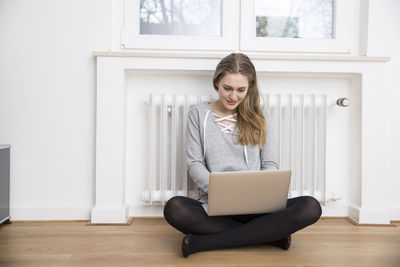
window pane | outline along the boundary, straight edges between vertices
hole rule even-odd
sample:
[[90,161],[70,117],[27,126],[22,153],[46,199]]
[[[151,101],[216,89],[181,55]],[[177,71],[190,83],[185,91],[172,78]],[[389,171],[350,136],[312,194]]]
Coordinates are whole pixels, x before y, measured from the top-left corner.
[[217,0],[141,0],[140,7],[140,34],[174,35],[217,36],[221,36],[222,16],[222,0]]
[[334,38],[333,34],[334,16],[334,0],[255,0],[256,32],[256,37],[290,38],[315,38],[330,39]]

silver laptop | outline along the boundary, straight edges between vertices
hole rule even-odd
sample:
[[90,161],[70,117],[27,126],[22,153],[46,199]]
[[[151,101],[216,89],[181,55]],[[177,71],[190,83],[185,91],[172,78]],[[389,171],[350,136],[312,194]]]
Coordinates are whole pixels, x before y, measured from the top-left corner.
[[252,171],[230,172],[215,172],[210,174],[209,181],[208,204],[208,216],[229,215],[269,213],[274,212],[286,208],[291,176],[291,170],[266,170],[264,171]]

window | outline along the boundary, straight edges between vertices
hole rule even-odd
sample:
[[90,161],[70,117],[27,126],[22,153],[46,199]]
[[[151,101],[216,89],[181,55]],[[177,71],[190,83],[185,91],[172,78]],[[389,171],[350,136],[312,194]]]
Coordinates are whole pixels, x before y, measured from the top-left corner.
[[241,30],[240,49],[246,51],[292,52],[323,53],[350,53],[355,29],[355,14],[357,14],[354,0],[283,0],[276,1],[271,0],[243,0],[241,3]]
[[168,49],[191,50],[232,50],[273,52],[350,53],[354,41],[357,11],[355,6],[356,0],[212,0],[119,0],[124,2],[123,45],[124,49]]
[[154,0],[142,0],[140,3],[140,34],[177,35],[184,35],[189,36],[193,35],[198,36],[221,36],[222,32],[222,17],[221,13],[222,9],[222,0],[216,0],[212,1],[204,0],[191,1],[179,0],[168,0],[164,1]]
[[256,24],[256,37],[279,38],[308,38],[329,39],[333,39],[334,11],[334,0],[321,0],[317,1],[311,0],[282,0],[278,1],[270,0],[256,0],[254,9]]
[[124,32],[125,37],[124,44],[125,48],[158,49],[179,49],[202,50],[233,50],[237,48],[239,23],[237,14],[239,13],[239,0],[129,0],[125,0],[125,26]]

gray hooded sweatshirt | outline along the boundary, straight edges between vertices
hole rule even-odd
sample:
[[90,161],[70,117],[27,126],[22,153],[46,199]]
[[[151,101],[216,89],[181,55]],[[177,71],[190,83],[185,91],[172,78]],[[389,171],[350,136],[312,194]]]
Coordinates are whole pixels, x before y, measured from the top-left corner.
[[187,163],[190,176],[197,185],[199,189],[199,201],[206,204],[208,203],[208,195],[209,173],[214,172],[243,171],[256,170],[274,170],[279,169],[271,141],[270,129],[268,127],[266,142],[261,150],[258,145],[250,145],[244,146],[240,144],[234,144],[238,133],[223,133],[216,121],[209,103],[205,102],[192,107],[188,114],[187,133]]

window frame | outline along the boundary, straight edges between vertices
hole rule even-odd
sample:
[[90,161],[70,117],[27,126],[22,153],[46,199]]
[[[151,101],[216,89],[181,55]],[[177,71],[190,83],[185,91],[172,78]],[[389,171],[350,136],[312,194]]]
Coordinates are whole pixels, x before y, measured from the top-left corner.
[[[357,0],[334,0],[334,10],[335,18],[334,39],[276,38],[256,37],[254,10],[254,0],[222,0],[222,37],[167,35],[140,35],[140,0],[113,0],[113,14],[117,17],[113,18],[112,47],[120,51],[139,50],[146,50],[150,51],[163,50],[198,51],[231,51],[277,53],[288,53],[299,54],[303,53],[328,54],[352,54],[357,53],[359,38],[357,34],[358,21]],[[138,10],[129,14],[128,10]]]
[[331,39],[284,38],[256,37],[256,22],[254,9],[255,5],[255,0],[242,0],[240,9],[241,13],[240,26],[240,51],[276,52],[309,53],[327,53],[352,54],[352,32],[356,29],[355,20],[353,20],[356,9],[356,4],[354,0],[334,0],[334,34],[335,38]]
[[[124,24],[122,32],[122,49],[146,49],[199,50],[238,50],[239,46],[239,31],[237,30],[240,26],[238,18],[240,5],[239,0],[222,0],[222,36],[218,37],[198,36],[166,35],[148,35],[140,34],[140,0],[124,0]],[[129,13],[128,10],[137,10],[138,12]]]

